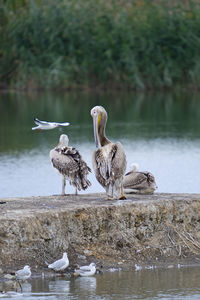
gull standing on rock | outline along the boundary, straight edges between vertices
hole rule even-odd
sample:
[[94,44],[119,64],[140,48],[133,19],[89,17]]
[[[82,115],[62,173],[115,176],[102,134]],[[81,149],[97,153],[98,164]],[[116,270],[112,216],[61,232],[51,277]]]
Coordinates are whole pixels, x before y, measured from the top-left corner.
[[36,118],[34,118],[34,121],[36,125],[39,125],[35,127],[32,127],[32,130],[37,130],[39,132],[42,130],[49,130],[62,126],[68,126],[71,124],[68,122],[60,123],[56,122],[52,122],[42,121]]
[[125,176],[123,182],[124,189],[125,193],[135,193],[152,194],[155,190],[157,187],[156,183],[155,178],[152,173],[145,171],[143,172],[139,171],[139,165],[134,163],[135,164],[132,164],[129,172],[125,174]]
[[94,263],[92,263],[88,266],[82,266],[78,269],[75,269],[75,276],[76,274],[84,277],[89,276],[93,276],[96,272],[96,264]]
[[107,138],[105,134],[105,130],[107,119],[107,113],[105,109],[101,106],[95,106],[91,111],[91,115],[93,119],[94,137],[97,149],[93,154],[93,166],[95,173],[96,178],[106,191],[107,199],[126,199],[123,192],[123,177],[125,173],[126,169],[126,156],[122,144],[119,142],[113,143]]
[[50,159],[52,163],[53,167],[57,169],[60,175],[62,175],[62,195],[66,195],[65,192],[66,180],[69,180],[70,185],[73,185],[76,189],[76,195],[78,190],[84,190],[88,188],[92,183],[87,179],[87,176],[91,170],[86,163],[82,158],[79,152],[76,148],[68,146],[69,139],[67,135],[62,134],[59,140],[59,144],[55,148],[50,151]]
[[55,271],[59,271],[61,272],[69,266],[69,260],[66,252],[64,252],[63,255],[64,256],[60,259],[56,261],[51,264],[48,265],[48,268],[53,269]]

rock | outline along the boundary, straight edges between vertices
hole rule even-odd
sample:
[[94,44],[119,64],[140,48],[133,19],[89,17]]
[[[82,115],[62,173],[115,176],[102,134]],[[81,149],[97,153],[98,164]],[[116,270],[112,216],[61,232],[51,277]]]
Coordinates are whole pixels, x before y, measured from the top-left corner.
[[5,274],[4,277],[6,279],[10,279],[8,280],[15,279],[15,276],[10,274]]
[[195,256],[196,247],[187,247],[187,243],[192,246],[195,240],[196,245],[200,245],[200,194],[162,194],[156,193],[152,195],[127,195],[127,200],[119,201],[107,201],[105,194],[82,194],[75,197],[71,195],[64,197],[60,196],[16,198],[6,199],[6,205],[1,205],[0,224],[0,266],[8,268],[18,264],[19,268],[27,264],[31,266],[45,267],[44,258],[60,258],[64,251],[68,252],[70,265],[75,265],[79,254],[86,256],[88,263],[92,261],[105,265],[117,266],[119,261],[125,264],[129,262],[134,263],[150,264],[154,261],[158,263],[162,260],[170,265],[172,258],[177,259],[175,266],[180,257],[187,258]]

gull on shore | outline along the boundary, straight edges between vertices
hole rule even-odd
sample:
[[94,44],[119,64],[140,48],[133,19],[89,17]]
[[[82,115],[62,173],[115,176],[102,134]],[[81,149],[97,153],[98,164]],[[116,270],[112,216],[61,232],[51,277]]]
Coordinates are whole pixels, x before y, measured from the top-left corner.
[[71,124],[68,122],[60,123],[56,122],[52,122],[42,121],[37,118],[34,118],[34,121],[37,126],[36,127],[32,127],[32,130],[37,130],[39,132],[42,130],[49,130],[62,126],[68,126]]
[[96,272],[96,267],[95,263],[92,263],[88,266],[81,266],[79,269],[75,269],[75,275],[79,275],[84,277],[85,276],[93,276]]
[[26,266],[23,267],[25,268],[18,270],[15,274],[16,280],[19,280],[24,281],[28,279],[31,275],[31,273],[30,266],[26,265]]
[[48,268],[53,269],[55,271],[59,271],[61,272],[69,266],[69,262],[68,257],[66,252],[64,252],[63,255],[64,256],[60,259],[54,262],[53,263],[48,265]]

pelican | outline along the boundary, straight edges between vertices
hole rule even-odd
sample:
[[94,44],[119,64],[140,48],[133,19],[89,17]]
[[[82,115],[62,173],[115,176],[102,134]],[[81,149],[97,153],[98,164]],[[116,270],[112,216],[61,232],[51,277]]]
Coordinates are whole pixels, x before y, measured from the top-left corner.
[[69,140],[67,135],[62,134],[59,140],[59,144],[55,148],[50,151],[50,159],[52,163],[53,167],[57,169],[60,175],[62,175],[62,196],[66,195],[65,193],[66,179],[69,180],[69,183],[74,186],[76,190],[75,194],[77,194],[77,190],[84,190],[88,188],[91,184],[87,177],[87,176],[91,170],[82,158],[78,151],[73,147],[68,147]]
[[71,124],[68,122],[60,123],[56,122],[52,122],[42,121],[37,118],[34,118],[34,121],[36,125],[39,125],[35,127],[32,127],[32,130],[37,130],[39,132],[42,130],[48,130],[56,128],[60,126],[68,126]]
[[55,271],[59,271],[61,272],[69,266],[69,262],[68,257],[66,251],[65,253],[64,251],[63,256],[61,259],[57,260],[51,264],[48,265],[48,268],[53,269]]
[[77,275],[85,277],[88,276],[93,276],[96,272],[96,264],[94,263],[92,263],[88,266],[82,266],[78,269],[75,269],[75,276],[77,273]]
[[119,142],[113,143],[107,138],[105,134],[105,130],[107,119],[107,113],[105,109],[101,106],[95,106],[91,111],[91,116],[93,117],[94,137],[97,149],[98,150],[94,151],[92,160],[96,178],[106,191],[107,199],[126,199],[123,190],[123,177],[125,173],[126,167],[126,156],[121,143]]
[[132,193],[136,192],[141,193],[152,194],[155,190],[157,187],[155,180],[155,178],[152,173],[146,171],[144,172],[139,171],[139,165],[137,164],[132,164],[129,172],[125,174],[125,176],[123,182],[123,186],[126,194],[127,193]]

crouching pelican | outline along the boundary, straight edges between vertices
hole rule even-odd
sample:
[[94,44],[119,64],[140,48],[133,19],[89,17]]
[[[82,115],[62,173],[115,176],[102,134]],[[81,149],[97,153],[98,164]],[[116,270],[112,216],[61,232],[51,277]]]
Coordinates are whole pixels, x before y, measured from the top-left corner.
[[123,181],[123,185],[125,193],[135,193],[152,194],[155,190],[157,187],[155,180],[155,178],[152,173],[145,171],[143,172],[139,171],[139,165],[137,164],[132,164],[129,172],[125,174],[124,180]]
[[54,168],[56,168],[62,177],[63,178],[62,183],[62,195],[66,195],[65,192],[66,180],[69,180],[70,185],[73,185],[76,189],[76,195],[78,190],[84,190],[88,188],[91,184],[87,177],[87,176],[91,170],[86,163],[82,158],[78,151],[73,147],[69,147],[68,144],[69,140],[67,135],[62,134],[59,140],[59,144],[55,148],[50,151],[50,159]]
[[105,134],[105,130],[107,119],[107,113],[105,109],[101,106],[95,106],[91,111],[91,116],[93,117],[94,137],[97,149],[93,154],[93,166],[95,173],[96,178],[106,191],[107,197],[109,199],[126,199],[123,192],[123,177],[125,173],[126,167],[126,156],[121,143],[119,142],[113,143],[107,138]]

